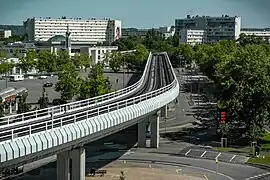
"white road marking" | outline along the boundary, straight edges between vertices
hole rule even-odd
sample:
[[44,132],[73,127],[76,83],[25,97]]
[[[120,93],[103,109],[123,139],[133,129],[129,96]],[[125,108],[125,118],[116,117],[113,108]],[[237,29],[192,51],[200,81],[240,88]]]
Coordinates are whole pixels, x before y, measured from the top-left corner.
[[203,157],[207,152],[208,151],[203,151],[205,152],[200,156]]
[[230,160],[230,163],[236,156],[235,154]]
[[266,172],[268,173],[265,173],[254,176],[247,178],[246,179],[246,180],[250,180],[262,177],[270,175],[270,172]]
[[219,159],[218,158],[221,154],[220,152],[215,159]]
[[185,157],[186,156],[190,153],[192,149],[189,150],[189,151],[185,153]]

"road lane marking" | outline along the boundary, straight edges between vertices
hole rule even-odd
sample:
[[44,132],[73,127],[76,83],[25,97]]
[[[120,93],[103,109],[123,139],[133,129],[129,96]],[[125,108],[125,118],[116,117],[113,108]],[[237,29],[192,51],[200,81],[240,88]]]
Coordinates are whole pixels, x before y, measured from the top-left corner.
[[205,152],[200,156],[203,157],[207,152],[208,151],[203,151]]
[[236,156],[235,154],[230,160],[230,163]]
[[246,179],[246,180],[250,180],[264,177],[265,176],[266,177],[270,175],[270,172],[266,172],[268,173],[265,173],[254,176],[247,178]]
[[220,152],[215,159],[219,159],[218,158],[221,154]]
[[189,150],[189,151],[185,153],[185,157],[186,156],[190,153],[192,149]]

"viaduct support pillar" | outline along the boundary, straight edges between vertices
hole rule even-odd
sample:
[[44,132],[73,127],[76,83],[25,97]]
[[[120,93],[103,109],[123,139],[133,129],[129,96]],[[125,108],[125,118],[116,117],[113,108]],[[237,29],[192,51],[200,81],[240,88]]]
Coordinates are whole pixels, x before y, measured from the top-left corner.
[[168,108],[168,105],[166,105],[162,107],[161,110],[161,117],[163,117],[167,118],[168,114],[167,112]]
[[65,152],[64,152],[57,154],[57,180],[70,180],[70,166],[69,161],[70,163],[69,152],[67,151]]
[[159,146],[159,117],[158,113],[157,113],[153,115],[151,122],[151,137],[150,144],[151,148],[158,148]]
[[71,151],[72,167],[71,180],[85,180],[85,151],[84,147],[81,147],[74,149]]
[[144,120],[138,123],[138,147],[141,148],[145,148],[146,146],[146,120]]

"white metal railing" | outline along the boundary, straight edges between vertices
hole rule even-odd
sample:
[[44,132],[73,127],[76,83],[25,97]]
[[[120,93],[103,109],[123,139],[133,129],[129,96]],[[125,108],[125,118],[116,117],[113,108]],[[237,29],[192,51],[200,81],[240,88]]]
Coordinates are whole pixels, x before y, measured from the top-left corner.
[[154,98],[176,87],[178,83],[179,82],[175,79],[172,83],[168,85],[154,91],[138,96],[107,105],[99,107],[93,109],[89,109],[86,111],[81,112],[54,119],[50,119],[45,121],[39,122],[29,125],[23,127],[19,127],[12,129],[0,131],[0,142],[7,142],[15,140],[15,139],[34,135],[35,134],[40,132],[44,132],[58,128],[61,128],[66,125],[88,119],[92,117],[98,116],[105,113],[109,113],[113,111],[133,105],[149,99]]
[[32,121],[44,119],[59,115],[66,113],[73,112],[80,110],[89,108],[96,105],[104,103],[105,101],[109,101],[113,98],[117,98],[119,96],[127,94],[131,92],[137,88],[141,86],[143,81],[149,65],[151,61],[148,61],[152,58],[152,53],[149,53],[147,64],[146,63],[145,69],[142,76],[139,81],[132,85],[123,89],[113,92],[104,95],[83,100],[69,103],[57,106],[49,107],[50,108],[41,109],[24,113],[7,116],[0,118],[0,129],[3,129],[14,123],[19,123],[23,121]]

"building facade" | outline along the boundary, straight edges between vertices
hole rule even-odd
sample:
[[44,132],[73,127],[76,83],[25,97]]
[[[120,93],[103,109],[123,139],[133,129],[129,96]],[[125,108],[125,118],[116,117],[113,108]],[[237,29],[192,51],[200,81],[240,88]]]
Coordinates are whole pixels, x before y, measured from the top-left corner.
[[180,43],[186,43],[193,46],[197,44],[199,44],[204,43],[205,37],[205,31],[203,30],[191,30],[183,29],[185,30],[180,30]]
[[242,28],[241,30],[241,34],[244,34],[248,36],[252,35],[256,36],[261,37],[265,40],[270,41],[270,28]]
[[205,35],[204,38],[204,42],[207,43],[213,43],[217,42],[221,40],[234,40],[238,39],[241,32],[241,17],[237,16],[232,17],[227,15],[222,15],[221,17],[199,16],[195,16],[191,17],[189,14],[185,19],[177,19],[175,20],[175,24],[176,34],[179,35],[181,30],[204,30]]
[[33,18],[29,19],[24,23],[26,27],[27,36],[29,41],[48,41],[52,37],[56,35],[65,35],[68,26],[71,33],[71,41],[74,42],[90,44],[94,44],[106,42],[111,43],[121,37],[121,20],[114,20],[108,19],[98,20],[94,18],[84,20],[80,18],[69,18],[63,17],[58,19],[54,19],[49,17],[46,18]]
[[0,39],[8,38],[12,36],[12,34],[11,30],[8,30],[0,29]]

